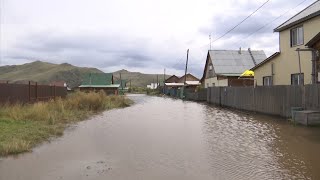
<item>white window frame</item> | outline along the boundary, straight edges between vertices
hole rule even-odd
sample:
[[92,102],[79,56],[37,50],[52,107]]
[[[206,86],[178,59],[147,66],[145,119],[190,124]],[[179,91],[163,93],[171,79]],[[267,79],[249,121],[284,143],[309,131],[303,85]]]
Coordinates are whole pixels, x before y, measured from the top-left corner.
[[299,26],[297,27],[296,27],[290,30],[290,39],[291,47],[302,45],[304,44],[304,33],[303,26]]
[[[272,86],[272,76],[264,76],[263,79],[263,86]],[[268,81],[265,81],[266,80]],[[268,83],[265,83],[266,82]]]
[[[300,73],[295,73],[297,74],[291,74],[291,85],[304,85],[304,73],[301,73],[301,76]],[[297,83],[294,83],[293,78],[296,77],[297,77]]]

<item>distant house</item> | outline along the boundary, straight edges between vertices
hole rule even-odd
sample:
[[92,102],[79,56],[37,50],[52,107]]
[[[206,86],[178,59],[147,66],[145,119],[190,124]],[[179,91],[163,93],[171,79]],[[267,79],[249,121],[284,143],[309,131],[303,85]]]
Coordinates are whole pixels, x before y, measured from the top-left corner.
[[165,83],[177,83],[179,81],[179,77],[178,77],[174,75],[171,76],[165,80]]
[[159,87],[159,83],[152,83],[149,85],[147,85],[147,88],[150,89],[157,89]]
[[201,80],[205,88],[209,87],[220,86],[250,86],[254,84],[253,79],[243,78],[238,77],[245,71],[250,69],[261,62],[266,58],[265,52],[261,50],[257,51],[254,51],[249,48],[248,50],[242,50],[241,48],[238,50],[208,50],[205,66],[203,73],[203,76]]
[[62,87],[66,87],[68,91],[71,91],[72,89],[68,87],[67,83],[65,81],[61,80],[62,81],[53,81],[48,85],[53,86]]
[[0,84],[8,84],[10,82],[7,80],[0,80]]
[[53,81],[48,85],[53,86],[66,87],[67,87],[67,83],[64,81]]
[[174,75],[165,80],[165,94],[167,94],[171,91],[170,95],[171,94],[176,94],[178,89],[179,89],[182,87],[186,87],[186,89],[190,89],[190,90],[194,91],[197,86],[201,85],[199,79],[192,75],[193,74],[188,73],[185,79],[185,76],[180,77],[180,78]]
[[118,89],[120,86],[120,84],[114,84],[113,75],[112,73],[88,73],[90,74],[86,74],[83,78],[82,83],[79,87],[80,91],[98,91],[102,90],[106,92],[106,94],[118,94]]
[[[275,32],[279,32],[279,45],[280,51],[272,55],[251,69],[255,72],[255,79],[258,85],[262,86],[279,85],[298,85],[318,83],[320,82],[320,63],[316,51],[320,52],[320,1],[317,1],[312,4],[273,30]],[[297,51],[298,49],[303,51]]]

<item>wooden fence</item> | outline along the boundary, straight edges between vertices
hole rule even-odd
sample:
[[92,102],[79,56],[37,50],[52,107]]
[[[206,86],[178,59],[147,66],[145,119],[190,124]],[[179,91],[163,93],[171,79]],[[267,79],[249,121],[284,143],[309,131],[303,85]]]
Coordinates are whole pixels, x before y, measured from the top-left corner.
[[25,103],[40,101],[44,101],[58,97],[62,97],[62,98],[66,97],[67,93],[67,89],[64,87],[53,86],[45,85],[31,84],[29,81],[29,84],[0,84],[0,103],[14,103],[18,102]]
[[303,86],[277,86],[249,87],[214,87],[208,88],[207,95],[207,102],[212,104],[244,110],[258,112],[273,115],[277,115],[285,117],[290,117],[292,108],[299,107],[309,110],[320,110],[320,101],[319,97],[320,89],[320,85],[307,85]]
[[198,101],[206,101],[207,99],[207,89],[202,89],[197,92],[187,91],[186,90],[185,97],[187,100]]

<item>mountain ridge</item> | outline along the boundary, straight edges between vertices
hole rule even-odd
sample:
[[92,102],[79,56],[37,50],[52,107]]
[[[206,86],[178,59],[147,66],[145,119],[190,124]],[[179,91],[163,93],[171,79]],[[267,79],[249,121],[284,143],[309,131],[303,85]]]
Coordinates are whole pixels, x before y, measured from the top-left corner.
[[[0,66],[0,80],[5,81],[9,81],[15,83],[19,83],[29,81],[33,81],[38,82],[42,84],[48,84],[53,81],[62,80],[66,81],[68,85],[72,88],[79,86],[81,84],[82,78],[86,73],[102,73],[104,72],[96,68],[82,67],[75,66],[71,64],[67,63],[56,64],[48,62],[38,61],[27,63],[20,65],[12,65]],[[132,72],[122,69],[114,72],[113,73],[115,81],[120,79],[120,72],[122,79],[128,81],[128,87],[131,82],[131,86],[146,87],[146,85],[156,81],[157,77],[159,82],[163,82],[163,75],[157,74],[145,74],[138,72]],[[169,74],[165,77],[168,78]]]

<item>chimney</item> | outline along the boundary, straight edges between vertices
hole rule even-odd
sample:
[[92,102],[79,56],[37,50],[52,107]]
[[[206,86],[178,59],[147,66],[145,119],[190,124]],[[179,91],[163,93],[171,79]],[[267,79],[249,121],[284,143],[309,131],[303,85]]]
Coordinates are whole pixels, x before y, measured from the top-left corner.
[[241,53],[241,48],[240,46],[238,53],[241,54],[242,52]]

